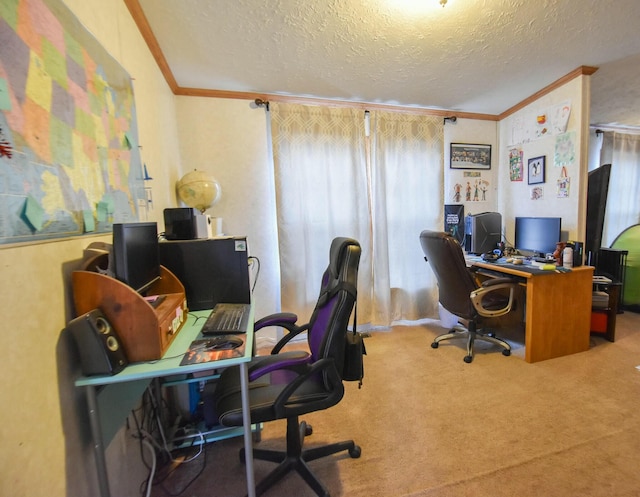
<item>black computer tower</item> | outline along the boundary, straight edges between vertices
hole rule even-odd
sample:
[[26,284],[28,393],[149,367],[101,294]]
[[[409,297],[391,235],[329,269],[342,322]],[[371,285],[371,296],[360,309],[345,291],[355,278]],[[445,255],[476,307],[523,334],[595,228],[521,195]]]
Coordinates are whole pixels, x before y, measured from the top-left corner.
[[184,284],[188,310],[211,309],[217,302],[236,303],[250,303],[251,298],[247,242],[246,237],[230,237],[228,238],[185,240],[167,240],[159,243],[160,263],[172,272]]

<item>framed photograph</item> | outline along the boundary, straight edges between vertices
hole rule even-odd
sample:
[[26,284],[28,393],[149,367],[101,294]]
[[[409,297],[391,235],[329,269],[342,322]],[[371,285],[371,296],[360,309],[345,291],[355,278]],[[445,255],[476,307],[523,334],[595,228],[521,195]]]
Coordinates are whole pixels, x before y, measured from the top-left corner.
[[545,156],[540,156],[528,160],[528,184],[538,184],[545,183]]
[[478,169],[489,170],[491,167],[491,145],[473,144],[451,143],[450,154],[450,169]]

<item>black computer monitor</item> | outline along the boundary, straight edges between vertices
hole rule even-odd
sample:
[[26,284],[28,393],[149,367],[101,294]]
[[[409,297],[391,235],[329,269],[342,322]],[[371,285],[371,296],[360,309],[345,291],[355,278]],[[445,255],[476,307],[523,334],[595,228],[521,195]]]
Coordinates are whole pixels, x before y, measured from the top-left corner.
[[117,223],[113,225],[113,252],[114,274],[116,278],[142,294],[160,277],[160,267],[158,245],[157,222],[145,222],[143,223]]
[[544,257],[548,254],[552,254],[555,250],[557,244],[560,240],[561,232],[561,218],[557,217],[515,217],[515,248],[525,255]]

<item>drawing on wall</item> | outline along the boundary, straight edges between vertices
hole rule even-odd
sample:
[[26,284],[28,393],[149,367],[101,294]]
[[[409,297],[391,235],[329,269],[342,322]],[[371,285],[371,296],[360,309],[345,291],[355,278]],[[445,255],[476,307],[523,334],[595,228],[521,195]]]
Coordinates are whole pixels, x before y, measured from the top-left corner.
[[555,135],[561,134],[566,132],[571,111],[571,103],[567,101],[553,107],[552,110],[552,134]]
[[464,186],[460,183],[455,183],[454,187],[453,202],[456,203],[460,203],[462,199],[462,188]]
[[451,199],[453,203],[472,202],[483,202],[489,200],[490,190],[490,181],[482,177],[481,172],[477,171],[465,171],[463,175],[454,176],[453,181],[453,186],[451,192]]
[[465,200],[468,202],[483,202],[487,201],[487,193],[489,190],[489,182],[480,178],[471,181],[467,181],[465,188]]
[[555,167],[564,167],[573,164],[575,160],[575,140],[576,134],[574,130],[557,136],[555,146],[554,163]]
[[537,186],[539,187],[534,187],[530,189],[530,199],[533,200],[538,200],[543,198],[544,191],[542,186]]
[[531,141],[541,139],[547,136],[553,136],[567,132],[566,131],[571,111],[571,101],[566,101],[559,104],[548,107],[530,111],[513,119],[510,125],[509,141],[509,146],[513,146],[530,142]]
[[523,153],[522,149],[518,147],[515,147],[509,150],[509,172],[511,181],[523,181]]
[[450,195],[451,201],[456,204],[466,202],[488,202],[490,193],[490,182],[486,179],[477,171],[466,171],[464,174],[453,178],[453,184]]
[[14,0],[0,10],[0,130],[0,244],[27,242],[78,235],[89,232],[110,232],[114,222],[138,221],[139,207],[146,199],[139,153],[135,105],[131,78],[115,59],[111,57],[60,0]]
[[570,193],[570,178],[568,177],[566,167],[563,166],[561,170],[560,177],[557,181],[557,198],[568,198]]

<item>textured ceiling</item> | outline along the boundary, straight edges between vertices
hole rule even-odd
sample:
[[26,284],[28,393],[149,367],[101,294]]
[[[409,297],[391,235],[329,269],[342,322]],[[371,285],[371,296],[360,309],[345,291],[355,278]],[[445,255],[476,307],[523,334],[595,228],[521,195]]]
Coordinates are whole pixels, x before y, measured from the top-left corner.
[[443,109],[498,115],[580,66],[594,66],[602,68],[592,76],[592,123],[615,123],[626,126],[640,126],[640,0],[449,0],[443,9],[436,0],[138,0],[179,87],[291,95]]

